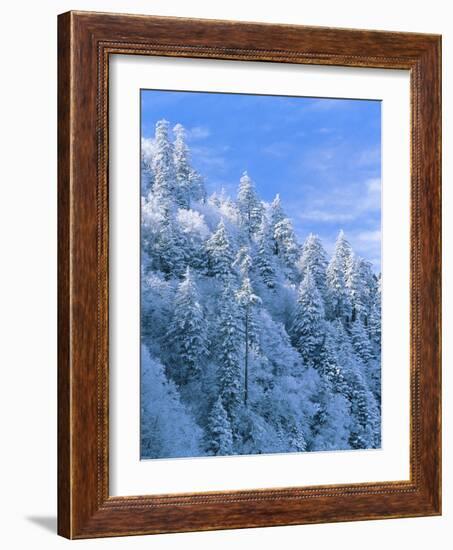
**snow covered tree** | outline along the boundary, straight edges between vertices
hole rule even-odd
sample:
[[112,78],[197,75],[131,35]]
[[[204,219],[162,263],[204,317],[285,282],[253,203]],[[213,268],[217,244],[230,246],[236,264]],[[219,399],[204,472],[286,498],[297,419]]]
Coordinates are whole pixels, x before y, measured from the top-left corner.
[[[287,217],[282,208],[281,203],[280,195],[278,193],[271,204],[270,209],[270,221],[272,233],[273,235],[275,230],[275,226],[280,222]],[[278,247],[274,251],[275,254],[278,254]]]
[[353,256],[347,273],[346,284],[349,293],[352,309],[351,318],[352,322],[359,318],[367,325],[368,323],[373,297],[376,293],[377,285],[370,263],[359,257]]
[[194,169],[191,164],[190,151],[186,143],[186,133],[184,127],[180,124],[176,124],[173,129],[175,135],[174,148],[174,159],[176,180],[177,186],[176,199],[180,207],[185,208],[190,208],[191,200],[198,201],[204,199],[206,193],[205,192],[203,178]]
[[263,207],[256,193],[254,183],[245,170],[240,180],[237,199],[237,205],[240,216],[241,223],[250,237],[258,230],[263,213]]
[[369,362],[373,358],[372,349],[370,341],[368,335],[361,318],[357,318],[352,324],[350,329],[353,348],[358,357],[365,363]]
[[176,182],[176,201],[181,208],[190,208],[190,175],[191,171],[189,150],[186,144],[184,127],[180,124],[176,124],[173,129],[175,135],[175,139],[173,148],[174,154],[174,159]]
[[289,218],[285,218],[277,223],[274,228],[274,241],[276,244],[276,249],[285,266],[289,269],[288,276],[290,280],[295,277],[296,269],[296,265],[299,255],[299,247],[297,243],[292,223]]
[[208,420],[206,442],[206,449],[209,455],[231,455],[233,451],[233,437],[230,422],[227,414],[222,404],[222,400],[219,396],[213,406],[210,414]]
[[174,197],[176,185],[176,177],[173,152],[173,145],[168,136],[169,122],[163,119],[157,122],[155,132],[155,137],[154,154],[152,160],[152,168],[154,176],[153,194],[163,202],[167,203],[171,203],[175,197]]
[[229,281],[226,281],[220,300],[220,305],[217,322],[218,334],[216,356],[219,366],[219,380],[220,394],[224,406],[229,416],[230,420],[234,423],[237,416],[237,411],[241,401],[241,391],[242,387],[241,372],[241,354],[243,347],[244,331],[241,313],[233,290]]
[[141,350],[141,409],[140,420],[141,458],[158,458],[196,456],[203,454],[200,449],[201,445],[202,432],[184,404],[182,403],[175,384],[167,379],[163,365],[157,360],[151,357],[146,346],[142,345]]
[[368,326],[369,334],[372,345],[375,358],[380,357],[381,353],[381,279],[380,277],[376,283],[376,289],[371,299],[371,304],[369,321]]
[[154,174],[153,176],[151,165],[147,157],[142,152],[141,159],[141,170],[140,174],[141,186],[141,196],[145,197],[148,195],[152,188],[154,180]]
[[256,328],[254,316],[254,309],[262,300],[253,292],[249,277],[244,277],[242,284],[236,295],[237,300],[241,307],[243,312],[244,328],[244,346],[245,350],[244,355],[244,405],[247,406],[248,396],[248,377],[250,349],[253,344],[257,341]]
[[154,246],[151,252],[155,265],[168,277],[175,276],[179,277],[183,275],[185,267],[187,263],[186,256],[185,240],[181,232],[173,211],[168,205],[164,208],[163,219],[160,223]]
[[180,386],[185,384],[194,379],[199,379],[203,362],[207,355],[207,331],[205,315],[199,300],[197,288],[190,269],[188,267],[183,280],[179,285],[175,300],[174,312],[166,338],[172,359],[171,364],[167,370],[172,379]]
[[233,266],[237,268],[242,276],[249,276],[252,268],[252,259],[250,253],[250,248],[247,246],[242,246],[239,250],[233,263]]
[[290,332],[294,346],[298,349],[306,363],[316,363],[322,341],[324,330],[324,308],[322,300],[310,271],[309,270],[299,287],[297,303],[296,309]]
[[297,265],[302,281],[308,272],[310,272],[313,278],[314,282],[324,301],[326,301],[327,293],[326,272],[328,263],[326,251],[325,250],[318,235],[310,233],[303,245],[301,255]]
[[273,237],[267,216],[263,215],[261,224],[257,234],[257,245],[256,262],[259,273],[266,286],[271,289],[275,288],[276,284],[276,270],[273,259],[272,246],[272,241]]
[[346,284],[346,278],[350,268],[353,256],[352,248],[346,239],[343,231],[340,231],[336,243],[334,253],[327,268],[327,282],[328,310],[330,318],[337,318],[341,319],[345,322],[349,322],[351,315],[351,306],[349,294]]
[[221,219],[216,230],[207,241],[205,247],[207,258],[207,275],[219,278],[224,278],[230,276],[232,272],[232,265],[234,260],[234,256],[226,228],[223,219]]

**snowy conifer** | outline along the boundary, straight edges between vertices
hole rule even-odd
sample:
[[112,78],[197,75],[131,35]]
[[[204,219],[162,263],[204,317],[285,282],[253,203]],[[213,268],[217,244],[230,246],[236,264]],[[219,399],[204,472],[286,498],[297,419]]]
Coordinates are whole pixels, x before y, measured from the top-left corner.
[[234,257],[229,238],[223,219],[219,223],[216,230],[207,241],[205,247],[207,258],[207,274],[219,278],[225,278],[232,274],[232,266],[234,259]]
[[174,276],[179,277],[183,275],[186,264],[186,254],[185,241],[172,209],[168,206],[164,211],[164,217],[160,224],[152,254],[154,257],[155,263],[159,268],[167,277]]
[[174,159],[176,182],[176,200],[179,206],[183,208],[190,208],[190,175],[191,171],[189,150],[186,144],[184,127],[180,124],[176,124],[173,129],[175,135],[175,139],[173,148],[174,154]]
[[252,266],[252,260],[249,246],[242,246],[239,250],[233,263],[233,266],[237,268],[242,276],[249,276]]
[[176,177],[173,153],[173,145],[169,138],[168,134],[169,122],[163,119],[157,122],[155,132],[155,140],[154,153],[152,161],[152,168],[154,176],[153,194],[164,202],[170,202],[175,198],[174,196],[176,185]]
[[256,193],[254,183],[245,170],[240,180],[237,199],[237,205],[240,216],[241,224],[245,228],[248,235],[251,236],[258,230],[263,214],[263,207]]
[[231,421],[235,421],[237,411],[241,401],[242,384],[241,373],[242,372],[241,363],[244,335],[244,329],[240,310],[233,290],[229,281],[226,281],[220,300],[220,306],[217,323],[218,329],[217,349],[216,354],[219,365],[219,379],[220,393],[222,401]]
[[308,272],[299,287],[296,309],[290,332],[294,345],[301,354],[306,363],[316,363],[316,357],[320,352],[324,329],[324,308],[321,296],[315,284],[311,273]]
[[346,278],[352,262],[353,254],[350,244],[346,239],[343,231],[340,231],[336,243],[334,253],[327,268],[327,283],[328,305],[328,310],[330,318],[338,318],[346,322],[350,321],[351,315],[351,306],[349,294],[346,284]]
[[174,364],[168,371],[172,379],[179,385],[183,385],[192,380],[200,377],[202,365],[207,353],[207,330],[205,314],[199,300],[197,288],[190,269],[187,267],[183,281],[179,285],[175,300],[173,315],[166,338],[167,345]]
[[310,272],[313,278],[314,282],[324,301],[326,300],[327,292],[326,273],[328,262],[326,253],[323,247],[319,236],[311,233],[304,242],[300,258],[297,265],[302,281],[308,272]]
[[294,279],[296,271],[296,265],[299,255],[299,247],[297,243],[296,238],[292,224],[288,217],[283,219],[274,226],[274,240],[276,244],[276,248],[278,251],[278,256],[282,259],[283,263],[289,270],[287,274],[290,280]]
[[273,237],[270,225],[266,216],[263,216],[261,224],[257,234],[257,247],[256,262],[259,273],[266,286],[271,289],[276,287],[276,271],[273,259],[272,248],[272,241]]
[[203,178],[194,169],[191,164],[190,151],[186,143],[186,133],[184,127],[180,124],[176,124],[173,130],[175,135],[174,148],[174,158],[176,181],[177,185],[176,194],[176,199],[180,207],[185,208],[189,208],[192,200],[197,201],[204,199],[205,193]]
[[352,324],[350,329],[352,345],[355,352],[360,359],[366,364],[373,356],[371,344],[368,335],[361,318],[357,318]]
[[231,455],[233,451],[233,437],[230,422],[226,412],[222,404],[222,400],[219,396],[212,408],[208,419],[206,443],[206,449],[209,454],[216,455]]
[[236,295],[237,300],[243,311],[244,329],[244,346],[245,350],[244,357],[244,404],[247,405],[248,397],[248,387],[250,350],[252,345],[257,342],[257,328],[255,323],[254,310],[255,306],[261,303],[261,300],[254,292],[248,277],[244,277],[242,284]]

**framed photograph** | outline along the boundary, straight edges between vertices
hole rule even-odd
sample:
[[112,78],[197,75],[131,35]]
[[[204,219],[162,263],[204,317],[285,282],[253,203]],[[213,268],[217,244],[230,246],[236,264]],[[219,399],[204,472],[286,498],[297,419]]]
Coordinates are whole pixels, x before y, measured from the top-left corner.
[[441,513],[440,319],[441,289],[441,128],[440,37],[433,35],[80,12],[59,15],[58,197],[59,209],[58,532],[67,539],[436,515]]

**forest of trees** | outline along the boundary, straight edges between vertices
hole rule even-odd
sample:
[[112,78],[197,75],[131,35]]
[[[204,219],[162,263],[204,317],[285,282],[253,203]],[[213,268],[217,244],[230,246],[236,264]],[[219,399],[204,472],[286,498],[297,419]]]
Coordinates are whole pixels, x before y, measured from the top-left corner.
[[333,255],[329,258],[318,236],[311,234],[300,244],[278,194],[270,204],[260,200],[253,181],[245,171],[240,178],[235,199],[222,192],[207,196],[202,176],[193,168],[183,126],[178,124],[171,130],[167,121],[159,120],[151,147],[142,148],[141,319],[141,458],[152,458],[380,448],[381,428],[380,360],[381,352],[380,276],[375,276],[370,263],[355,254],[342,231],[338,235]]

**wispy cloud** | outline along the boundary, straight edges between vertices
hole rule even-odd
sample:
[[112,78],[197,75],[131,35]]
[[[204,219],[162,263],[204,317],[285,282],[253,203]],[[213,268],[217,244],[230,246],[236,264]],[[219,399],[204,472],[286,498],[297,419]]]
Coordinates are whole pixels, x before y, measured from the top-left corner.
[[200,140],[208,138],[211,134],[210,129],[205,126],[194,126],[194,127],[186,129],[187,140],[191,141]]
[[307,210],[301,213],[299,217],[303,220],[307,220],[321,222],[335,222],[333,223],[341,222],[352,221],[355,215],[346,213],[339,211],[338,212],[332,211],[314,209],[312,210]]

